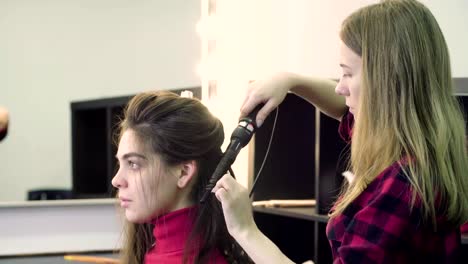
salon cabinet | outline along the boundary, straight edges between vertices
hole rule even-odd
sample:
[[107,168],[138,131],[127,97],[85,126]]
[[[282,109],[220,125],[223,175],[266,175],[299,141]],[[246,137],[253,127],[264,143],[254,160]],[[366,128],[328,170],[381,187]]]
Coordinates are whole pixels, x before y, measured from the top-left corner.
[[274,131],[275,111],[266,119],[264,124],[256,133],[254,140],[254,175],[257,175],[266,153],[271,134],[274,133],[269,152],[256,184],[253,197],[254,201],[277,199],[316,199],[315,207],[277,208],[254,207],[254,214],[255,219],[260,229],[277,244],[279,248],[295,262],[300,263],[312,259],[318,263],[331,263],[331,253],[325,234],[325,229],[328,218],[327,214],[334,199],[338,194],[343,178],[341,174],[346,160],[347,146],[338,134],[339,122],[325,115],[303,99],[293,94],[288,94],[279,109]]
[[110,183],[112,176],[115,171],[115,160],[116,146],[113,141],[113,136],[119,119],[122,115],[123,109],[127,102],[130,100],[131,96],[122,96],[109,98],[81,101],[71,103],[72,137],[72,175],[73,196],[76,198],[105,198],[111,196],[112,187]]

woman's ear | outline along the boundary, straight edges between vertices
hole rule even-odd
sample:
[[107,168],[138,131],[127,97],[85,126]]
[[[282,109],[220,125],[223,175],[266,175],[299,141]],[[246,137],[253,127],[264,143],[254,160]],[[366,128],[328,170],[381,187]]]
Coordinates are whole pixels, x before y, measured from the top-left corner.
[[188,186],[192,179],[195,175],[197,171],[197,164],[195,160],[191,160],[182,163],[180,169],[180,174],[178,175],[178,179],[177,184],[179,188],[184,188]]

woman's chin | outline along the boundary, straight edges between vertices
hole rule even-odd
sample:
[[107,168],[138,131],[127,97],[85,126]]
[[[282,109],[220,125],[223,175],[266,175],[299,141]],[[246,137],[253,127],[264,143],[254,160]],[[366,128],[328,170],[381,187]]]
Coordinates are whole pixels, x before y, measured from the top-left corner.
[[127,220],[128,221],[132,223],[139,224],[145,223],[148,222],[148,217],[137,214],[136,213],[131,211],[127,209],[125,211],[125,216]]

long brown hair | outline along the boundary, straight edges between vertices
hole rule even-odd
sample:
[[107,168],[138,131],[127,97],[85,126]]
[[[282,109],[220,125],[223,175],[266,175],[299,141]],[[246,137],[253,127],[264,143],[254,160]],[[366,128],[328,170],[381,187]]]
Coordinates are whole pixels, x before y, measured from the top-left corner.
[[442,209],[449,222],[460,225],[468,219],[468,166],[463,115],[453,93],[452,80],[448,48],[441,30],[431,12],[422,4],[414,0],[389,0],[362,8],[351,15],[343,22],[340,37],[347,46],[363,59],[360,102],[352,137],[351,162],[350,166],[356,177],[352,184],[345,190],[343,198],[337,202],[332,217],[342,212],[366,187],[382,170],[394,163],[408,157],[411,161],[405,166],[401,166],[410,183],[413,192],[412,207],[417,199],[422,205],[423,220],[436,224],[436,212]]
[[[197,164],[198,170],[190,195],[191,200],[195,205],[200,200],[211,175],[222,156],[221,148],[224,138],[223,125],[198,99],[185,98],[171,92],[163,91],[141,93],[132,98],[125,109],[124,118],[120,125],[120,136],[128,129],[134,131],[137,136],[138,141],[148,148],[151,153],[158,154],[164,166],[176,165],[186,161],[195,160]],[[185,246],[184,263],[188,260],[189,251],[193,249],[193,244],[198,244],[193,263],[209,263],[210,253],[215,249],[225,256],[229,263],[249,263],[250,260],[237,243],[229,234],[224,219],[221,205],[215,198],[211,197],[203,204],[199,205],[195,218],[194,227]],[[126,221],[124,247],[122,251],[122,262],[127,263],[143,263],[145,255],[155,241],[152,232],[153,226],[149,224],[137,224]]]

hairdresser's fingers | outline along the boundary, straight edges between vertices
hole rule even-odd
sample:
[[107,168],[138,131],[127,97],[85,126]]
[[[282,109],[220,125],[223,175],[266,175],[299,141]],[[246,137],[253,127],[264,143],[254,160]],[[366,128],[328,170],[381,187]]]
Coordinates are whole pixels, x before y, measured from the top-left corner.
[[[274,108],[278,105],[273,98],[267,100],[264,106],[260,109],[255,118],[257,126],[260,127],[269,114],[273,111]],[[241,110],[241,117],[247,115],[259,104],[264,102],[260,99],[262,97],[250,97],[248,101],[246,102]]]
[[241,108],[241,117],[247,116],[258,104],[263,103],[263,98],[255,95],[249,95],[245,100],[245,101]]
[[219,180],[218,181],[212,191],[215,195],[217,199],[221,202],[224,210],[225,210],[232,207],[233,200],[234,200],[233,196],[236,193],[232,191],[233,187],[233,183],[229,181],[231,179],[233,180],[232,176],[226,174]]
[[[218,181],[212,191],[222,203],[224,207],[229,208],[236,204],[236,200],[242,199],[241,197],[243,194],[245,188],[238,183],[231,175],[226,174]],[[218,197],[219,192],[222,196]]]
[[256,119],[256,123],[258,127],[260,127],[271,112],[277,107],[277,102],[276,104],[273,100],[269,100],[259,111],[257,114]]
[[255,226],[252,211],[251,202],[248,196],[247,189],[241,185],[230,175],[225,175],[218,181],[215,193],[216,198],[221,202],[226,223],[229,233],[234,237],[238,234],[242,233],[246,230]]
[[291,87],[294,86],[291,75],[287,73],[278,73],[267,79],[256,81],[250,84],[246,98],[241,108],[241,117],[248,115],[259,103],[266,103],[256,116],[257,125],[261,125],[265,119],[271,112],[276,107],[283,101]]
[[227,197],[227,191],[223,188],[218,188],[214,193],[215,195],[218,200],[219,201],[223,204],[225,203],[228,198]]
[[272,89],[273,85],[267,80],[259,80],[249,83],[247,91],[246,96],[243,103],[241,107],[241,117],[247,116],[258,104],[265,102],[270,99],[273,95]]
[[240,117],[243,117],[247,115],[243,112],[243,110],[244,108],[247,103],[250,99],[250,94],[248,93],[245,97],[240,109],[241,113]]
[[221,188],[223,187],[221,186],[219,186],[218,184],[216,185],[215,186],[212,190],[212,191],[210,192],[215,193]]
[[228,174],[226,174],[217,182],[216,186],[223,188],[230,192],[235,190],[236,189],[238,184],[236,180],[230,175]]
[[251,99],[252,96],[251,96],[257,88],[259,81],[255,81],[250,83],[249,83],[244,100],[241,106],[241,117],[246,115],[247,114],[249,113],[244,113],[242,110]]
[[215,185],[213,189],[212,190],[213,193],[215,193],[218,189],[223,188],[228,188],[228,187],[225,183],[225,178],[231,178],[233,177],[228,174],[226,174],[218,180]]

